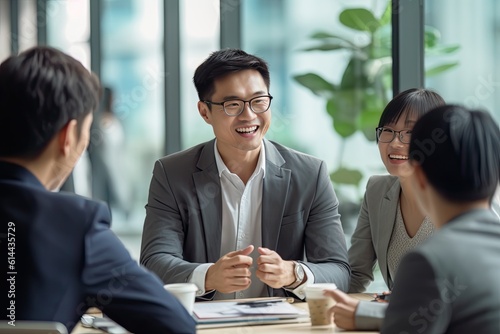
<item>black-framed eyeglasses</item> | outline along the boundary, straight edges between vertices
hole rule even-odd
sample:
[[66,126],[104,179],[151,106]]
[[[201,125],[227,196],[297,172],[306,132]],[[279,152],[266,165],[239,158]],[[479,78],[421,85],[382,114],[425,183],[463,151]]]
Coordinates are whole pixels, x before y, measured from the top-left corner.
[[390,128],[383,127],[380,127],[376,128],[376,134],[378,141],[384,143],[388,143],[392,142],[395,138],[397,133],[401,142],[401,143],[408,144],[410,143],[412,130],[404,130],[396,131]]
[[231,116],[236,116],[240,115],[243,111],[245,107],[245,103],[249,103],[249,106],[252,112],[256,114],[264,113],[270,108],[272,97],[271,95],[261,95],[263,96],[258,96],[246,101],[241,99],[233,99],[221,102],[216,102],[205,100],[201,102],[209,104],[217,105],[221,105],[226,115]]

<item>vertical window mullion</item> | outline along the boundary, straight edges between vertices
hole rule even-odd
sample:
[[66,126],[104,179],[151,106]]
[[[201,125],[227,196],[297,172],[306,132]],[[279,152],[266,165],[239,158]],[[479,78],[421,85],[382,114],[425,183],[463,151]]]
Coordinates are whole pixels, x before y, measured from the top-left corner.
[[165,80],[165,103],[165,138],[164,153],[168,154],[176,152],[181,149],[181,135],[180,130],[181,126],[180,119],[180,63],[180,21],[179,17],[180,13],[179,9],[180,7],[179,0],[164,1],[164,66],[166,75]]
[[392,34],[393,70],[393,94],[395,95],[407,89],[417,87],[424,87],[424,0],[392,0]]
[[221,49],[228,48],[241,48],[241,14],[240,16],[241,5],[240,0],[220,0],[220,45]]

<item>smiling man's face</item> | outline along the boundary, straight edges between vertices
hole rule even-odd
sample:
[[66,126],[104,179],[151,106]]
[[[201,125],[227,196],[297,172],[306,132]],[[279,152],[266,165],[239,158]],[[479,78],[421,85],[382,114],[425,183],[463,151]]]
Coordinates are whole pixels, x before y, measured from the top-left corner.
[[[213,104],[211,111],[206,103],[199,102],[198,106],[200,114],[208,124],[212,125],[214,133],[217,139],[217,146],[221,156],[246,154],[252,151],[259,152],[262,141],[271,123],[271,108],[264,113],[256,114],[250,110],[249,103],[245,103],[245,107],[242,113],[237,116],[229,116],[225,114],[222,106]],[[244,70],[229,74],[214,81],[215,92],[209,101],[216,102],[223,102],[232,99],[239,99],[247,101],[255,97],[269,94],[268,89],[260,73],[255,70]]]

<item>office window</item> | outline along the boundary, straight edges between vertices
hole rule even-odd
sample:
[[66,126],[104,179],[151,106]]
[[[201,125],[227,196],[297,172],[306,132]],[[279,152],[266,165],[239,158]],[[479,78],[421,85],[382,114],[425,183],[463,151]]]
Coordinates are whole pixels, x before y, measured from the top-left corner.
[[68,1],[48,0],[46,4],[47,26],[47,44],[57,48],[67,53],[80,61],[86,67],[90,69],[90,49],[89,45],[90,31],[90,17],[89,0],[78,0]]
[[10,35],[11,33],[10,27],[9,2],[8,0],[0,0],[0,63],[4,60],[10,55],[11,47]]
[[93,177],[99,177],[106,185],[94,182],[94,197],[105,199],[110,205],[113,215],[113,226],[116,231],[137,232],[142,231],[148,192],[154,161],[162,156],[164,137],[164,84],[167,77],[163,65],[163,5],[161,0],[104,0],[102,4],[101,39],[101,81],[111,94],[111,106],[114,117],[96,118],[93,138],[100,153],[101,174]]
[[183,149],[190,147],[214,137],[211,126],[205,123],[198,113],[197,107],[198,97],[192,80],[195,70],[211,52],[218,50],[220,46],[219,41],[220,31],[219,16],[219,0],[180,0],[180,55],[181,115],[181,144]]
[[[90,35],[90,8],[88,0],[61,1],[49,0],[45,4],[44,8],[47,21],[47,44],[60,50],[72,56],[83,64],[86,68],[90,70],[90,47],[89,43]],[[77,163],[71,175],[61,189],[66,190],[73,191],[83,196],[92,197],[92,189],[91,180],[92,166],[87,152],[85,152]],[[36,40],[36,28],[34,34]],[[21,47],[24,43],[19,43]]]
[[[500,121],[500,65],[497,58],[500,53],[500,3],[495,0],[487,0],[475,2],[464,0],[426,0],[425,5],[425,24],[436,27],[440,31],[442,40],[446,44],[458,44],[460,48],[456,55],[448,57],[452,60],[458,61],[460,65],[438,77],[426,77],[426,86],[434,89],[441,94],[447,102],[463,104],[472,108],[485,108],[493,114],[497,121]],[[432,61],[429,54],[425,59],[428,64]]]
[[37,33],[38,27],[36,7],[36,0],[20,0],[17,2],[19,13],[19,19],[18,26],[19,32],[17,38],[18,46],[20,51],[23,51],[37,44]]
[[[113,228],[119,232],[141,232],[145,214],[144,207],[146,202],[154,161],[162,155],[164,138],[163,103],[164,82],[166,77],[163,67],[163,9],[161,0],[151,0],[146,2],[138,0],[102,0],[101,5],[101,82],[104,89],[102,109],[95,113],[88,154],[83,156],[78,163],[72,176],[75,183],[75,192],[106,201],[111,207],[113,218]],[[48,0],[47,5],[47,34],[48,44],[63,50],[82,62],[86,67],[90,69],[90,6],[88,0],[57,1]]]

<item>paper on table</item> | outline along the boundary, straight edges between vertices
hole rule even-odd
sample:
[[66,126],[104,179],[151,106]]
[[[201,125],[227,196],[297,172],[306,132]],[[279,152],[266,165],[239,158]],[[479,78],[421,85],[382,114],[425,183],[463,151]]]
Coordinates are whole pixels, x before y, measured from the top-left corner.
[[286,302],[278,302],[263,306],[258,307],[246,305],[236,305],[234,308],[242,314],[270,314],[279,315],[294,314],[299,315],[300,313],[298,309],[294,307],[290,304]]
[[268,306],[260,306],[238,305],[238,303],[233,301],[229,301],[227,302],[196,302],[194,308],[194,313],[197,319],[198,323],[216,322],[225,321],[234,321],[275,320],[296,318],[304,316],[307,316],[307,312],[299,309],[286,302],[287,301],[270,303]]

